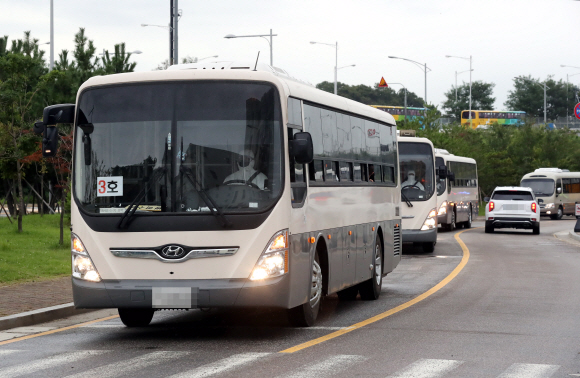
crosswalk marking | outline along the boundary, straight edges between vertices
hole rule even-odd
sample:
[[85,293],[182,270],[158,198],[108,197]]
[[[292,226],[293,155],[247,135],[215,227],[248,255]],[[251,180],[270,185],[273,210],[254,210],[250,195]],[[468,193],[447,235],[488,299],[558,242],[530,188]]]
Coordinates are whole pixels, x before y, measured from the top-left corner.
[[421,359],[408,366],[404,369],[397,372],[393,375],[389,376],[389,378],[432,378],[441,377],[445,374],[461,365],[464,361],[438,359]]
[[98,355],[108,352],[106,351],[93,351],[89,350],[85,351],[69,352],[46,358],[0,369],[0,377],[4,378],[7,377],[14,377],[34,373],[41,370],[54,367],[61,364],[74,362],[78,360],[92,356]]
[[69,378],[110,378],[128,374],[155,365],[186,356],[188,352],[160,351],[150,353],[126,360],[98,367],[74,375],[66,376]]
[[513,364],[497,378],[546,378],[550,377],[558,370],[560,366],[556,365],[534,364]]
[[293,378],[306,378],[315,377],[320,378],[334,375],[354,364],[358,362],[362,362],[368,358],[356,355],[335,355],[337,356],[332,356],[322,361],[305,367],[294,373],[287,375],[283,375],[280,377]]
[[201,378],[208,377],[223,373],[235,369],[253,362],[260,358],[270,355],[272,353],[244,353],[242,354],[238,354],[219,360],[213,363],[207,364],[194,369],[176,374],[169,378]]

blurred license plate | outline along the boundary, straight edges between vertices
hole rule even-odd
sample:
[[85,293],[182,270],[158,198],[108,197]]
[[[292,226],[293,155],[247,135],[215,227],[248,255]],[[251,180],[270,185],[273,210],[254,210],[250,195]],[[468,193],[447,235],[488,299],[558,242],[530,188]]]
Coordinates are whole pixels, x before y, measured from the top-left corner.
[[504,210],[522,210],[524,209],[523,205],[517,204],[504,204],[503,207]]
[[152,308],[192,308],[192,287],[154,287],[152,290]]

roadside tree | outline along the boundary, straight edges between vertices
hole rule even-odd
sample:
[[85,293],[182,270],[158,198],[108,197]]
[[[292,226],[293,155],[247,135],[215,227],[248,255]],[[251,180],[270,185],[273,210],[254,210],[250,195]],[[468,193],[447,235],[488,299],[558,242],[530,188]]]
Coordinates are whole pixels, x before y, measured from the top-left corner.
[[[457,87],[457,101],[456,98],[456,87],[452,86],[450,90],[445,93],[446,100],[443,104],[443,108],[448,116],[452,117],[459,121],[462,110],[469,110],[469,83],[464,83]],[[472,102],[471,109],[476,110],[493,110],[496,98],[492,97],[493,93],[494,83],[488,83],[481,81],[472,82]]]

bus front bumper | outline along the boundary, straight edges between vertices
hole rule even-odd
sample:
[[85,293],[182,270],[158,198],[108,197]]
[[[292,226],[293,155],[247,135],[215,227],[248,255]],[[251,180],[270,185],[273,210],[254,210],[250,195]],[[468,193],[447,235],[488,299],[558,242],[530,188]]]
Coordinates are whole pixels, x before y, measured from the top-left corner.
[[423,242],[437,242],[437,229],[423,231],[419,230],[402,230],[402,243]]
[[[197,308],[220,307],[268,307],[291,308],[296,299],[292,301],[289,274],[280,277],[272,278],[259,282],[246,279],[154,280],[106,280],[94,283],[72,277],[72,283],[75,308]],[[184,292],[190,294],[188,305],[183,305],[163,307],[158,300],[154,307],[153,302],[154,290],[158,298],[160,291],[171,292],[171,289],[183,298]]]

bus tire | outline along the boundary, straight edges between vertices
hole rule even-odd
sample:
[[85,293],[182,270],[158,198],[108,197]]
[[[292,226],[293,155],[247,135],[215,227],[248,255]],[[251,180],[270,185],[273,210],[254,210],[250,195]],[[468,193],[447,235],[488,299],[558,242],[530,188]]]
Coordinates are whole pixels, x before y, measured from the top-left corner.
[[118,311],[121,320],[125,326],[130,327],[145,327],[149,325],[153,317],[155,310],[151,309],[135,308],[119,308]]
[[453,209],[451,212],[451,221],[448,226],[448,230],[451,231],[455,230],[457,225],[456,224],[456,217],[455,212]]
[[467,229],[471,228],[472,226],[472,211],[471,207],[469,207],[468,214],[468,219],[464,224],[464,228]]
[[426,242],[422,243],[422,245],[424,252],[426,252],[430,253],[434,252],[436,242]]
[[355,300],[359,292],[359,289],[357,285],[355,285],[337,292],[338,297],[340,301],[351,301]]
[[383,256],[382,245],[379,237],[377,235],[375,243],[373,259],[373,266],[370,279],[359,284],[359,292],[362,300],[375,300],[379,298],[381,292],[382,284],[383,260]]
[[562,207],[558,207],[557,213],[555,214],[550,215],[550,218],[553,220],[561,220],[563,216],[563,211]]
[[319,312],[320,306],[322,299],[323,292],[322,288],[323,284],[322,270],[320,264],[320,259],[316,250],[312,268],[311,290],[309,296],[309,301],[296,307],[287,310],[288,319],[291,324],[296,327],[310,327],[314,325]]

